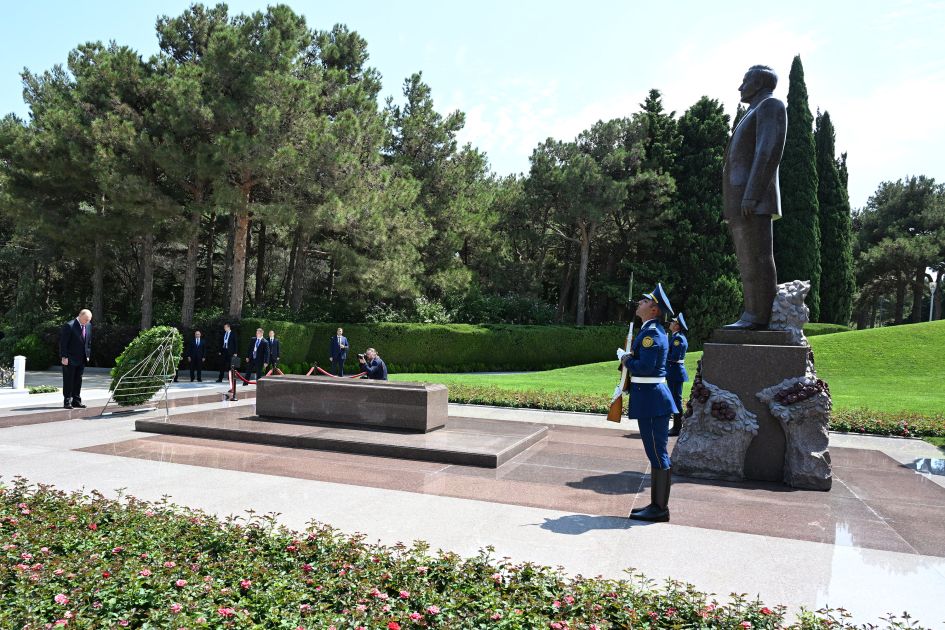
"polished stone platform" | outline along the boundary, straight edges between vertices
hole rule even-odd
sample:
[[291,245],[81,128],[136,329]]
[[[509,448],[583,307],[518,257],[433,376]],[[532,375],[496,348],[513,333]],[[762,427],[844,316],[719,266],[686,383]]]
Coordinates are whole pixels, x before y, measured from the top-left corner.
[[263,378],[258,381],[256,410],[260,417],[311,421],[323,423],[422,432],[430,432],[441,428],[446,424],[448,413],[448,394],[446,386],[437,384],[350,379],[302,375],[283,375]]
[[546,426],[536,424],[450,417],[442,429],[426,433],[345,427],[333,424],[259,417],[248,407],[174,415],[166,421],[161,418],[137,420],[135,424],[136,431],[152,433],[325,451],[330,451],[489,468],[497,468],[545,437],[548,431]]

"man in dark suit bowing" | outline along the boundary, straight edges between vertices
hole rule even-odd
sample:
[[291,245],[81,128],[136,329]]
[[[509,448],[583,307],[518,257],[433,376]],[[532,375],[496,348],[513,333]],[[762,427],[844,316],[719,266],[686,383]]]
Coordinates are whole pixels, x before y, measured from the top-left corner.
[[63,372],[63,386],[64,408],[69,409],[86,407],[81,400],[81,388],[84,369],[89,360],[91,351],[91,325],[92,313],[86,309],[82,309],[76,318],[66,323],[61,327],[59,344],[61,361]]
[[230,371],[233,357],[239,357],[238,344],[236,333],[232,331],[229,323],[224,323],[224,334],[219,352],[220,362],[220,370],[218,378],[216,382],[222,382],[225,373]]
[[205,345],[202,339],[201,331],[197,330],[194,334],[194,339],[189,346],[187,355],[190,373],[190,381],[194,382],[195,373],[198,382],[202,382],[202,366],[205,359]]

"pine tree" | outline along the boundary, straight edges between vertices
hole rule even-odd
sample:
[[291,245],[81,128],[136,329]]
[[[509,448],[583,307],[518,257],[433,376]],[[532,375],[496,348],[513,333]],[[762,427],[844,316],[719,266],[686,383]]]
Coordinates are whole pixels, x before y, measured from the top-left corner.
[[835,158],[835,133],[828,111],[816,117],[816,130],[819,218],[821,239],[820,321],[847,325],[850,319],[855,285],[852,251],[852,231],[849,198]]
[[810,280],[811,289],[806,300],[811,312],[811,321],[819,321],[820,301],[820,231],[818,223],[818,178],[816,164],[816,148],[813,133],[813,118],[808,105],[808,98],[800,56],[795,56],[791,67],[787,100],[788,127],[784,152],[780,167],[780,187],[783,218],[774,224],[774,249],[779,281]]

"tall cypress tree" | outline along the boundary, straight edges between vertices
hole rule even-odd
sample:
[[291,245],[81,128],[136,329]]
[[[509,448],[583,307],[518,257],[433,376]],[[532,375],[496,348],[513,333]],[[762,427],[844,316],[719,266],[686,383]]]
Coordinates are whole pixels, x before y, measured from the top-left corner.
[[820,231],[818,223],[818,178],[816,164],[816,148],[813,133],[813,118],[808,105],[808,98],[800,56],[795,56],[791,67],[787,100],[788,127],[784,152],[780,168],[780,186],[783,218],[774,224],[774,249],[779,281],[810,280],[811,288],[807,299],[812,321],[819,321],[820,301]]
[[855,286],[852,250],[852,231],[849,198],[835,156],[835,133],[828,111],[818,115],[816,121],[816,134],[819,218],[821,238],[820,321],[847,325],[851,316],[852,302]]

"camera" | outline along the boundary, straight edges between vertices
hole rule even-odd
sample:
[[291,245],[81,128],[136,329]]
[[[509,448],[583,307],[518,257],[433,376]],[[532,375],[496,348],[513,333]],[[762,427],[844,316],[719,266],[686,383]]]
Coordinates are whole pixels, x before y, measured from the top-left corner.
[[356,356],[358,356],[359,360],[363,360],[365,359],[365,355],[360,353]]

